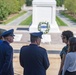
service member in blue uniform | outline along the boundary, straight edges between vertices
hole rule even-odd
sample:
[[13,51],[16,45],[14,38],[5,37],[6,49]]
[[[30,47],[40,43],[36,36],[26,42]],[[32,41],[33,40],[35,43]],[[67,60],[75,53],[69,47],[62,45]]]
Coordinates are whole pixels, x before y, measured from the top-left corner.
[[35,32],[37,33],[31,33],[30,36],[31,44],[27,46],[23,46],[20,51],[20,64],[24,69],[23,75],[46,75],[46,70],[48,69],[49,65],[49,60],[47,54],[46,49],[43,48],[39,46],[41,41],[42,35],[44,33],[40,32]]
[[9,29],[11,30],[6,31],[1,35],[4,39],[4,40],[0,45],[0,75],[14,75],[13,66],[13,49],[10,44],[11,42],[12,44],[14,37],[14,33],[13,35],[14,30],[13,29]]

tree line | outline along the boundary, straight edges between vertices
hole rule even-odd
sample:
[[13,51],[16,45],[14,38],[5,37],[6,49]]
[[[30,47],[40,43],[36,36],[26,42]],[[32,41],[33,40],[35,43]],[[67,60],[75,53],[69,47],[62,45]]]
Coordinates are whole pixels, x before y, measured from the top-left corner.
[[[8,15],[12,14],[17,13],[21,10],[21,7],[25,2],[26,1],[26,5],[28,6],[32,6],[32,2],[33,0],[0,0],[0,21],[5,19],[9,16]],[[57,4],[57,6],[61,6],[64,5],[66,9],[70,12],[74,14],[76,14],[76,0],[56,0]]]
[[68,13],[76,14],[76,0],[56,0],[57,2],[57,6],[60,6],[64,5],[64,6],[67,10],[68,11],[70,12]]
[[21,10],[21,6],[25,3],[25,0],[0,0],[0,21],[5,20],[8,16],[8,15],[12,14],[17,13]]
[[65,0],[64,4],[66,9],[71,13],[74,14],[76,14],[76,0]]

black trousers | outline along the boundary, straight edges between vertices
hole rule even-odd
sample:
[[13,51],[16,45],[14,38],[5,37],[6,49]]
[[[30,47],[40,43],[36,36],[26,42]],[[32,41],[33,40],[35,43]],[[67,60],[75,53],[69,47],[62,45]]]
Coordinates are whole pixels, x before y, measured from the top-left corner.
[[64,75],[76,75],[76,71],[72,72],[66,71]]

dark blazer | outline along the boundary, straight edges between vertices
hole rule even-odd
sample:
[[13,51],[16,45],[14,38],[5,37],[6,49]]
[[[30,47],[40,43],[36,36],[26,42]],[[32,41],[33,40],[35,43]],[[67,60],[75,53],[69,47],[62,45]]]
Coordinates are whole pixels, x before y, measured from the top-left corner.
[[29,46],[23,46],[20,51],[20,63],[21,65],[24,69],[24,71],[23,75],[46,75],[46,71],[49,66],[49,62],[46,50],[45,49],[34,44],[30,44]]
[[0,44],[0,75],[14,75],[13,66],[13,61],[12,63],[13,59],[13,49],[9,44],[8,42],[4,41]]

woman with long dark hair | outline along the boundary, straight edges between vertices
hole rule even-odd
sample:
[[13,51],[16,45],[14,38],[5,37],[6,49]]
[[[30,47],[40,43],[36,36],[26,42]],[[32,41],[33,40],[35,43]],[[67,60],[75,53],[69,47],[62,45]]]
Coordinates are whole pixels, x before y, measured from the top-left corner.
[[71,37],[68,42],[68,52],[65,59],[63,70],[62,75],[76,75],[76,37]]
[[61,35],[62,41],[62,42],[66,44],[62,49],[60,53],[61,60],[60,67],[58,75],[62,75],[63,65],[64,65],[65,57],[67,53],[68,49],[68,41],[70,37],[73,37],[73,32],[69,30],[65,30],[67,31],[63,31]]

